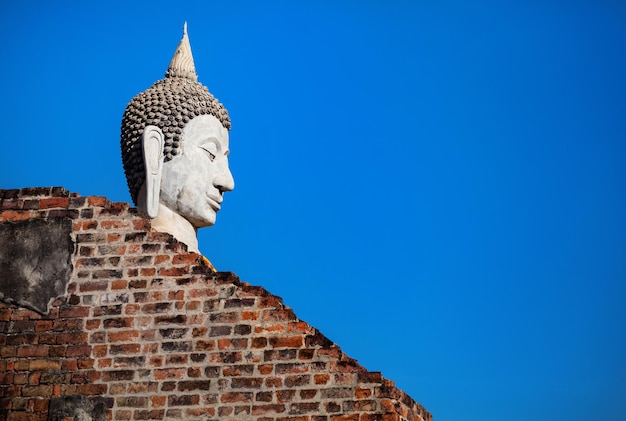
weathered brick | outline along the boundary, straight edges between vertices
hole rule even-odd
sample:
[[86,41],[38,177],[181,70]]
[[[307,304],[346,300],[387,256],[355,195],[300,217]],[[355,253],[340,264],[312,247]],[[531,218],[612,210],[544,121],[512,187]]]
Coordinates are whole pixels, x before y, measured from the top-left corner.
[[220,395],[220,402],[225,403],[246,402],[250,402],[253,397],[253,392],[227,392]]
[[293,376],[287,376],[285,379],[285,386],[290,387],[295,387],[302,386],[310,384],[311,380],[311,376],[309,375],[295,375]]
[[38,396],[36,397],[52,396],[53,389],[52,385],[37,385],[33,386],[23,386],[21,389],[21,395],[24,396]]
[[57,343],[64,344],[83,344],[87,342],[87,336],[88,336],[86,332],[70,332],[66,333],[60,333],[57,337]]
[[187,328],[170,328],[168,329],[159,329],[159,332],[162,338],[169,339],[179,339],[185,336],[189,329]]
[[178,384],[178,391],[185,392],[185,391],[204,390],[210,390],[210,380],[195,380],[193,381],[180,381]]
[[200,399],[199,395],[170,395],[168,398],[168,406],[184,406],[195,405],[199,403]]
[[186,375],[186,370],[182,368],[168,368],[166,369],[160,369],[154,370],[154,377],[156,380],[171,379],[176,378],[181,379]]
[[256,389],[260,388],[263,384],[264,379],[262,378],[240,377],[236,377],[231,379],[231,387],[234,389],[240,389],[242,388],[249,389],[251,388]]
[[237,298],[236,299],[232,299],[226,300],[224,304],[224,308],[234,308],[247,307],[251,307],[255,305],[255,299],[253,298],[247,298],[243,299]]
[[122,407],[126,407],[143,408],[148,406],[148,398],[139,396],[122,396],[115,400],[117,406]]
[[283,347],[288,348],[298,348],[302,346],[303,342],[303,336],[293,336],[291,337],[271,337],[269,340],[270,345],[275,348],[279,348]]
[[180,276],[184,275],[188,273],[188,268],[186,267],[170,267],[168,268],[160,268],[158,272],[159,276]]
[[293,415],[296,414],[304,414],[314,412],[318,412],[320,408],[319,409],[320,403],[318,402],[299,402],[297,403],[291,403],[289,406],[289,414]]
[[48,356],[49,346],[45,345],[38,345],[36,346],[24,346],[18,347],[17,352],[17,358],[40,357],[44,357]]
[[222,370],[224,376],[228,377],[239,376],[251,376],[254,372],[254,365],[250,364],[242,364],[238,365],[225,365]]
[[103,322],[103,326],[105,329],[120,328],[125,328],[132,327],[134,322],[134,318],[130,317],[126,317],[122,318],[115,318],[105,319]]
[[99,270],[93,270],[92,275],[93,279],[99,279],[112,278],[117,279],[122,278],[123,274],[121,270],[111,269],[101,269]]
[[139,337],[139,332],[135,330],[126,330],[122,331],[109,331],[107,334],[108,340],[111,342],[122,342],[133,341]]
[[209,319],[214,323],[235,323],[237,322],[239,318],[239,314],[236,312],[217,312],[219,313],[214,313],[210,315]]
[[107,382],[112,381],[133,380],[135,372],[134,370],[112,370],[110,371],[105,371],[102,377],[103,381]]
[[78,357],[83,356],[87,357],[91,355],[92,347],[89,345],[71,345],[66,348],[66,357]]
[[57,370],[61,369],[61,365],[60,361],[52,360],[49,359],[45,360],[28,360],[28,368],[30,371],[43,370]]
[[198,262],[201,258],[202,257],[198,254],[194,253],[191,253],[187,254],[179,254],[174,256],[172,260],[172,264],[193,264]]
[[40,209],[61,208],[67,208],[69,205],[69,197],[63,197],[65,198],[57,197],[53,197],[51,198],[43,198],[39,200]]
[[161,343],[161,347],[163,351],[170,352],[174,351],[177,352],[183,352],[192,350],[192,346],[191,342],[187,341],[181,341],[179,342],[165,342]]
[[218,339],[218,349],[222,350],[233,349],[246,349],[248,346],[248,340],[244,338],[234,338],[232,339]]
[[113,367],[115,368],[136,367],[140,367],[144,366],[145,362],[145,356],[136,356],[130,357],[124,356],[120,356],[113,358]]
[[211,326],[209,336],[213,337],[220,336],[226,336],[230,335],[232,327],[233,326],[226,325],[222,325],[224,326]]
[[290,389],[292,390],[280,390],[276,392],[277,400],[282,403],[286,402],[290,402],[295,398],[296,394],[296,390]]
[[187,319],[187,315],[178,314],[180,315],[172,316],[159,316],[154,319],[155,324],[182,324],[186,323]]
[[160,410],[156,410],[139,410],[134,412],[133,420],[162,420],[165,415],[165,411],[161,409]]
[[266,415],[279,414],[285,412],[285,405],[281,404],[266,404],[264,405],[253,405],[252,410],[252,415],[258,416],[261,415]]

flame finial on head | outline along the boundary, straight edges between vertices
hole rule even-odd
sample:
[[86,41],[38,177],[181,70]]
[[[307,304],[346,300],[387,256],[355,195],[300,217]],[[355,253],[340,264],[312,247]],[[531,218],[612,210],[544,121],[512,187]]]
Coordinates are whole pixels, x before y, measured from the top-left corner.
[[165,75],[167,77],[183,77],[197,82],[197,76],[194,63],[187,31],[187,24],[185,21],[183,31],[183,36],[176,50]]

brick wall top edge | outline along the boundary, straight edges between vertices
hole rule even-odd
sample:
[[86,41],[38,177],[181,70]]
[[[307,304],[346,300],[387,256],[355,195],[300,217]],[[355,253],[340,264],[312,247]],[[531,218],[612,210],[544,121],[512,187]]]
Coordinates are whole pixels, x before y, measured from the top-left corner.
[[17,189],[0,189],[0,199],[14,199],[26,197],[48,196],[51,197],[69,197],[77,194],[71,193],[63,187],[59,186],[52,186],[50,187],[29,187]]

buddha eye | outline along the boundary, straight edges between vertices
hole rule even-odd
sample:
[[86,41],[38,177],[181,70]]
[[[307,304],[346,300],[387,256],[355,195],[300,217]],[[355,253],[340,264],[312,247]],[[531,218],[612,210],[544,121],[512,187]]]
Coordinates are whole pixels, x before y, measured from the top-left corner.
[[214,143],[210,142],[200,146],[201,149],[205,151],[208,155],[211,161],[214,161],[216,157],[217,153],[217,147]]
[[215,158],[217,156],[210,151],[206,149],[202,148],[209,156],[212,162]]

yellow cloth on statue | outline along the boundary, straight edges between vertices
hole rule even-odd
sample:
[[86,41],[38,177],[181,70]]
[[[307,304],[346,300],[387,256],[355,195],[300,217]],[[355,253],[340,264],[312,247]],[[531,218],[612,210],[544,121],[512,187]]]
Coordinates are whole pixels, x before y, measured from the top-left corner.
[[207,257],[203,256],[202,255],[202,259],[205,264],[214,272],[217,272],[215,268],[212,263],[211,263]]

